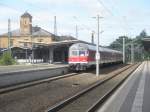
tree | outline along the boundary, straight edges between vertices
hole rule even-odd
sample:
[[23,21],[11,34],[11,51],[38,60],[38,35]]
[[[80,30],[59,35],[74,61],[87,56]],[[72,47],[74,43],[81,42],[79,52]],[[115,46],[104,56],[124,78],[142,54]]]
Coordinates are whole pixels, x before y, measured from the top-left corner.
[[5,51],[0,59],[0,64],[3,65],[12,65],[16,63],[14,59],[12,57],[10,52],[8,50],[6,53]]
[[134,44],[135,43],[140,46],[143,47],[142,39],[145,38],[149,37],[148,36],[145,30],[142,30],[140,34],[137,36],[136,37],[134,40]]
[[140,39],[148,37],[146,31],[145,30],[141,30],[143,31],[135,38]]
[[130,60],[131,54],[131,43],[135,44],[134,45],[134,56],[135,60],[141,60],[143,56],[146,60],[147,59],[150,58],[150,52],[144,51],[144,46],[142,40],[144,38],[150,38],[150,36],[148,36],[145,30],[142,30],[140,34],[134,38],[131,38],[133,39],[126,37],[128,36],[121,36],[113,42],[110,44],[109,48],[117,50],[122,51],[122,38],[125,38],[126,48],[126,59],[129,60]]
[[120,37],[110,44],[109,48],[111,48],[117,50],[122,51],[123,43],[123,38],[125,38],[125,42],[128,43],[132,41],[133,40],[126,36],[120,36]]
[[[141,58],[140,54],[141,55],[140,53],[139,55],[139,49],[143,47],[142,40],[141,38],[137,38],[136,36],[136,38],[132,38],[132,39],[126,36],[120,36],[120,37],[110,44],[109,48],[117,50],[122,51],[123,46],[122,41],[123,43],[123,38],[125,38],[125,50],[126,54],[125,52],[126,56],[126,61],[130,61],[131,59],[131,45],[133,42],[134,46],[134,56],[135,60],[141,60],[138,58]],[[147,36],[148,35],[144,32],[146,31],[142,31],[139,36],[139,37],[143,37],[142,38]]]

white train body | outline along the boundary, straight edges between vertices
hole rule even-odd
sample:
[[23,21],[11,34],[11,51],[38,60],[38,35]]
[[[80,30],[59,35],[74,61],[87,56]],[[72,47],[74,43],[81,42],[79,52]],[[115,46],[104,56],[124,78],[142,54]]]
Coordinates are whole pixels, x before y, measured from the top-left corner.
[[[78,70],[84,70],[92,66],[95,66],[96,62],[95,56],[96,50],[96,46],[91,44],[79,43],[77,43],[70,46],[69,51],[69,56],[68,61],[71,69]],[[123,59],[122,52],[106,48],[102,47],[99,47],[100,59],[99,64],[104,64],[115,63],[122,62]]]

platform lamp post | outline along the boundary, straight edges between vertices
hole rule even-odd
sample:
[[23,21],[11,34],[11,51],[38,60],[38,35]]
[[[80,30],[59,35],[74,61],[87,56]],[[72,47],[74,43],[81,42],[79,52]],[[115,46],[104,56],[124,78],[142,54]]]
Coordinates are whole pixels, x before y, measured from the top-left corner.
[[97,31],[97,39],[96,52],[96,76],[99,76],[99,63],[100,59],[99,46],[99,16],[98,14],[97,19],[98,28]]
[[126,45],[127,47],[127,43],[125,46],[125,39],[123,36],[122,40],[123,38],[122,43],[116,42],[118,43],[114,43],[112,44],[117,44],[122,46],[123,59],[122,60],[124,64],[125,62],[125,47]]
[[[140,59],[140,54],[143,54],[142,51],[141,47],[140,49],[141,46],[135,43],[133,43],[137,40],[131,42],[131,62],[133,65],[136,60],[137,62],[137,58],[139,62]],[[137,55],[135,59],[135,55],[136,51],[138,54],[138,58]],[[141,51],[140,52],[140,50],[141,50]]]
[[26,62],[27,64],[27,56],[28,58],[27,54],[28,54],[27,50],[28,48],[26,46],[25,50],[25,54]]
[[135,59],[134,61],[134,41],[127,43],[125,43],[125,37],[123,37],[122,45],[121,43],[114,43],[117,44],[124,46],[122,47],[123,51],[122,50],[123,54],[123,62],[124,64],[126,60],[125,57],[125,47],[131,45],[131,63],[134,63]]
[[31,45],[32,53],[32,60],[34,64],[34,47],[33,40],[33,36],[31,32],[31,43],[32,47]]
[[[100,30],[99,25],[99,19],[104,17],[100,17],[98,14],[97,17],[93,17],[93,18],[97,18],[97,38],[96,51],[95,57],[96,61],[96,75],[98,78],[100,70],[99,69],[100,58],[99,47],[99,36],[100,32],[99,28]],[[102,32],[103,32],[103,31],[102,30]]]
[[123,36],[123,63],[125,63],[125,38]]
[[10,53],[11,55],[11,48],[10,44],[11,34],[11,30],[10,32],[11,28],[11,21],[12,20],[8,19],[8,50]]
[[34,55],[33,42],[33,36],[32,27],[32,23],[28,23],[31,25],[31,37],[30,35],[31,39],[31,52],[32,50],[31,57],[32,55],[31,59],[31,63],[34,63]]
[[132,41],[131,46],[131,62],[133,65],[134,61],[134,45]]

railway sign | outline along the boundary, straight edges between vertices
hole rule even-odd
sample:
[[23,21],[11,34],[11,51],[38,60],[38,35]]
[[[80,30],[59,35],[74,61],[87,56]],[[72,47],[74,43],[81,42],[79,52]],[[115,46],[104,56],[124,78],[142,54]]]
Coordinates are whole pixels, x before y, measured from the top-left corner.
[[101,59],[100,58],[100,53],[96,53],[95,58],[97,60]]

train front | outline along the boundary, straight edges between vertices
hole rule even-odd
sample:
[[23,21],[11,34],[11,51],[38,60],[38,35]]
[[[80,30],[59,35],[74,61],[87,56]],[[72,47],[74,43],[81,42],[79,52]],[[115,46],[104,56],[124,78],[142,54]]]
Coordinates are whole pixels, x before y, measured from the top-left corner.
[[68,60],[71,71],[72,70],[80,71],[81,70],[86,70],[86,69],[88,65],[88,46],[86,44],[82,43],[75,43],[77,44],[73,44],[69,49],[69,59]]

